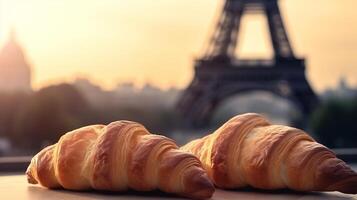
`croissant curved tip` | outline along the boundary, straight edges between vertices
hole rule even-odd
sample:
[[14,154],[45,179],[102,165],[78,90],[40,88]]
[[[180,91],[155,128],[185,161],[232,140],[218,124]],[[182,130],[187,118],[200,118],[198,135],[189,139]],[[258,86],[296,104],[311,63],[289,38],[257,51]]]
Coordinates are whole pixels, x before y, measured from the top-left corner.
[[189,197],[193,199],[207,199],[211,198],[215,190],[215,188],[213,184],[205,173],[203,174],[197,173],[199,174],[194,175],[191,180],[190,188],[189,189],[191,190],[189,194]]
[[333,190],[348,194],[357,194],[357,175],[355,175],[355,176],[345,180],[337,183],[334,185],[329,187],[329,190]]
[[33,184],[37,184],[38,182],[37,181],[33,176],[31,172],[31,168],[30,170],[31,164],[26,171],[27,179],[28,183]]

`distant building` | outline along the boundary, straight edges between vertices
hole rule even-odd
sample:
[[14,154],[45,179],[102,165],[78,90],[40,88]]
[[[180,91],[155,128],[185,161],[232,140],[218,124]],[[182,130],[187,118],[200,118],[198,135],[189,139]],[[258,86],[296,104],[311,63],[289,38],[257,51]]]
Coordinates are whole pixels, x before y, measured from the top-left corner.
[[341,77],[338,84],[336,88],[331,89],[331,88],[326,90],[322,95],[322,97],[323,99],[338,98],[346,99],[351,98],[356,98],[357,96],[357,88],[353,88],[353,87],[349,85],[345,77]]
[[19,91],[28,92],[32,91],[31,82],[31,70],[29,65],[26,60],[23,49],[18,43],[15,36],[13,30],[10,35],[9,39],[0,52],[0,92],[10,92]]

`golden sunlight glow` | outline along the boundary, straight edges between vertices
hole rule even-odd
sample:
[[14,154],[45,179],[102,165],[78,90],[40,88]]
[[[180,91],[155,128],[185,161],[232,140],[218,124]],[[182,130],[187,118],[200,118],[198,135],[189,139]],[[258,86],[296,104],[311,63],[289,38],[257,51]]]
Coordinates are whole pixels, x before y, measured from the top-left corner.
[[[39,88],[45,85],[62,81],[69,81],[77,77],[88,77],[107,88],[112,88],[119,82],[132,81],[139,85],[148,82],[166,88],[173,86],[183,87],[188,84],[193,74],[193,59],[199,57],[214,27],[217,16],[223,0],[158,0],[154,1],[140,0],[133,1],[103,0],[88,1],[84,0],[63,0],[59,1],[39,0],[0,0],[0,29],[1,45],[8,39],[9,28],[13,27],[16,31],[18,40],[25,49],[33,70],[34,87]],[[335,85],[341,76],[345,76],[352,84],[357,84],[357,37],[357,12],[355,12],[357,1],[353,0],[320,0],[281,0],[281,7],[289,35],[296,54],[307,58],[308,70],[308,77],[313,87],[319,90]],[[256,50],[258,55],[267,56],[271,55],[269,39],[267,40],[265,27],[261,28],[254,28],[265,23],[261,16],[253,16],[250,23],[243,23],[242,31],[248,33],[239,39],[244,40],[238,50],[241,54],[250,56]]]
[[236,52],[238,58],[255,58],[268,59],[272,57],[273,55],[272,45],[270,39],[268,25],[265,17],[262,13],[260,14],[248,14],[244,15],[241,21],[241,26],[238,38],[238,44]]

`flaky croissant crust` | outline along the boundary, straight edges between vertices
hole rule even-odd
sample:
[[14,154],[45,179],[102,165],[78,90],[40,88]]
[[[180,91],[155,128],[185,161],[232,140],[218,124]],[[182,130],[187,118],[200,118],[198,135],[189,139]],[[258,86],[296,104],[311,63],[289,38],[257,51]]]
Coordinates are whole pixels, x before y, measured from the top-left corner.
[[116,191],[123,191],[129,188],[140,191],[146,191],[158,189],[163,191],[197,199],[203,199],[211,197],[214,191],[213,185],[202,168],[200,161],[194,155],[180,151],[174,141],[163,136],[151,134],[141,125],[137,123],[129,121],[118,121],[112,123],[107,126],[101,125],[96,125],[84,127],[73,131],[63,135],[57,143],[47,147],[34,156],[26,172],[28,178],[28,182],[34,184],[39,183],[43,186],[50,188],[63,188],[73,190],[86,190],[90,189]]
[[235,116],[213,133],[205,137],[190,142],[181,148],[182,150],[193,153],[200,159],[210,178],[218,188],[238,188],[250,186],[262,189],[273,189],[288,188],[300,191],[338,191],[346,193],[357,194],[357,173],[352,170],[346,163],[336,157],[334,153],[326,147],[318,143],[306,133],[301,130],[287,126],[277,125],[271,125],[265,118],[258,114],[252,113]]

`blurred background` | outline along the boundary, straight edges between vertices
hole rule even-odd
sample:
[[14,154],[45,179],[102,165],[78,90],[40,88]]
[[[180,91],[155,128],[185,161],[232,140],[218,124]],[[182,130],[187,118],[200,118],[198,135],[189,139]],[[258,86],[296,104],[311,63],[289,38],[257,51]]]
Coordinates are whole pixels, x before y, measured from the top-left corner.
[[[186,89],[195,78],[194,67],[195,60],[201,59],[209,45],[211,36],[217,29],[217,22],[220,18],[225,0],[160,0],[152,1],[142,0],[126,1],[104,0],[89,1],[81,0],[0,0],[0,156],[15,156],[32,155],[45,146],[56,142],[63,133],[88,124],[106,124],[116,120],[124,119],[136,121],[145,125],[152,133],[163,134],[175,139],[181,144],[189,140],[211,132],[231,117],[237,114],[247,112],[257,112],[266,115],[275,123],[293,125],[296,118],[303,117],[305,122],[301,127],[330,148],[357,148],[357,85],[357,16],[355,0],[280,0],[279,5],[282,18],[296,57],[305,58],[305,73],[307,81],[319,100],[318,104],[306,115],[302,115],[298,105],[289,99],[264,90],[252,90],[231,95],[220,102],[211,113],[209,118],[198,127],[186,125],[177,105]],[[249,13],[242,17],[238,37],[238,44],[234,53],[238,59],[272,59],[274,51],[265,14],[259,13]]]

